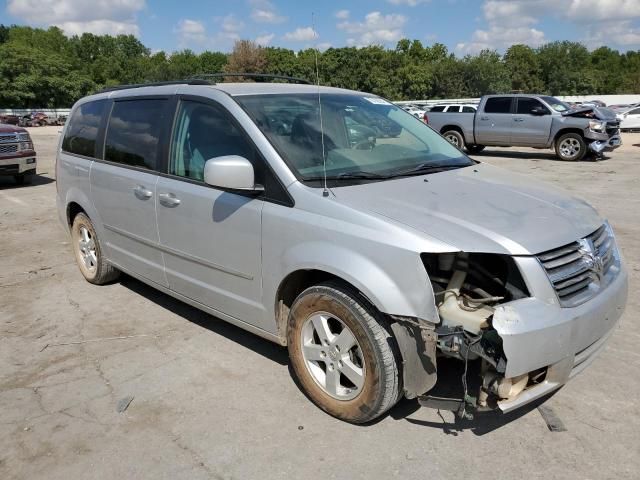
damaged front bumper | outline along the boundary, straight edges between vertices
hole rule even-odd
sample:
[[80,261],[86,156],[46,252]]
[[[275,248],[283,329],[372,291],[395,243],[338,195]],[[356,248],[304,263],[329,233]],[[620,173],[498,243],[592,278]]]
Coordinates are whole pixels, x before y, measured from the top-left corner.
[[605,140],[595,140],[591,142],[588,146],[590,150],[597,154],[605,152],[610,152],[614,150],[622,145],[622,140],[619,135],[615,135]]
[[623,265],[614,280],[589,301],[572,308],[562,308],[558,303],[555,293],[541,271],[533,263],[538,260],[523,257],[515,260],[523,271],[540,273],[539,278],[534,278],[533,296],[497,306],[492,324],[500,336],[507,361],[504,376],[509,379],[546,368],[545,380],[527,387],[514,397],[498,401],[498,407],[505,412],[509,412],[556,390],[589,365],[603,348],[623,312],[627,297],[628,277]]

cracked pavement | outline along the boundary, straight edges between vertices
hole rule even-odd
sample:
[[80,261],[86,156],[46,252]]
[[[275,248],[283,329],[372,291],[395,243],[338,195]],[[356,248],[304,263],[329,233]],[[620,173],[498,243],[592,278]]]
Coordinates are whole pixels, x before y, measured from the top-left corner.
[[[54,153],[60,127],[31,128],[39,160],[37,178],[33,186],[15,187],[10,179],[0,178],[0,479],[76,479],[151,478],[155,479],[344,478],[422,477],[439,478],[511,478],[578,479],[637,478],[640,467],[640,420],[635,403],[640,393],[638,339],[640,259],[640,134],[623,134],[624,146],[601,162],[564,163],[554,160],[550,152],[526,149],[491,149],[475,158],[562,186],[593,203],[612,222],[631,273],[630,301],[620,327],[598,360],[547,402],[567,428],[567,432],[551,433],[535,408],[509,415],[487,415],[470,422],[455,422],[450,413],[417,408],[414,402],[403,401],[381,420],[366,426],[347,425],[326,415],[306,399],[289,376],[286,350],[168,297],[127,276],[113,285],[98,287],[85,282],[76,268],[68,240],[58,222],[55,206]],[[134,399],[124,412],[117,413],[118,401],[131,395]]]

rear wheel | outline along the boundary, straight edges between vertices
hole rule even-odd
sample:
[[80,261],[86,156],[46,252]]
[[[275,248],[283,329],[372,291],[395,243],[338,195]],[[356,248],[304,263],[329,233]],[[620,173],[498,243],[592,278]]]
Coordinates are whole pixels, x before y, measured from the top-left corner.
[[561,160],[570,161],[578,161],[582,159],[587,152],[587,145],[582,136],[576,133],[567,133],[558,138],[555,145],[556,154]]
[[382,415],[398,401],[401,392],[399,368],[393,339],[381,314],[356,292],[337,283],[328,283],[308,288],[297,297],[290,311],[287,334],[289,354],[294,372],[305,392],[316,405],[333,416],[352,423],[364,423]]
[[444,138],[457,148],[461,150],[465,147],[464,140],[462,135],[459,131],[455,130],[448,130],[442,134]]
[[465,147],[468,153],[472,154],[476,154],[481,152],[485,149],[485,145],[481,145],[471,144],[473,145],[467,144]]
[[105,259],[100,241],[90,220],[84,213],[78,213],[74,219],[72,227],[72,243],[77,263],[80,270],[87,281],[94,284],[101,285],[113,281],[118,277],[120,272],[110,264]]

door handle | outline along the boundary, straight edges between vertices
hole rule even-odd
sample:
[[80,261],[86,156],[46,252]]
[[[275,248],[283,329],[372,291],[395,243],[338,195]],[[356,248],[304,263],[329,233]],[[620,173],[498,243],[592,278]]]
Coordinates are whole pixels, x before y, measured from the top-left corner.
[[137,185],[133,190],[136,197],[141,200],[146,200],[152,197],[153,193],[153,192],[142,185]]
[[158,195],[159,200],[162,205],[169,208],[173,208],[178,206],[181,202],[181,200],[176,197],[173,193],[162,193]]
[[480,117],[480,120],[485,121],[489,120],[489,117],[483,116],[485,117]]
[[524,120],[524,118],[514,118],[514,121],[517,122],[523,122]]

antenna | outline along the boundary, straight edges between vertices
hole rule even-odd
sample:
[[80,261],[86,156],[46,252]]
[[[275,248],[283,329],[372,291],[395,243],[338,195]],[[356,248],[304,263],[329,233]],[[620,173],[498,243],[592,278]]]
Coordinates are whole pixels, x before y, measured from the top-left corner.
[[322,111],[321,96],[318,61],[318,49],[317,44],[318,34],[315,27],[315,19],[313,11],[312,13],[312,29],[314,33],[314,37],[316,41],[316,45],[314,46],[315,66],[316,81],[317,87],[319,112],[322,153],[323,169],[323,191],[322,193],[323,197],[329,197],[329,192],[327,186],[327,179],[326,162],[324,136],[323,121]]

